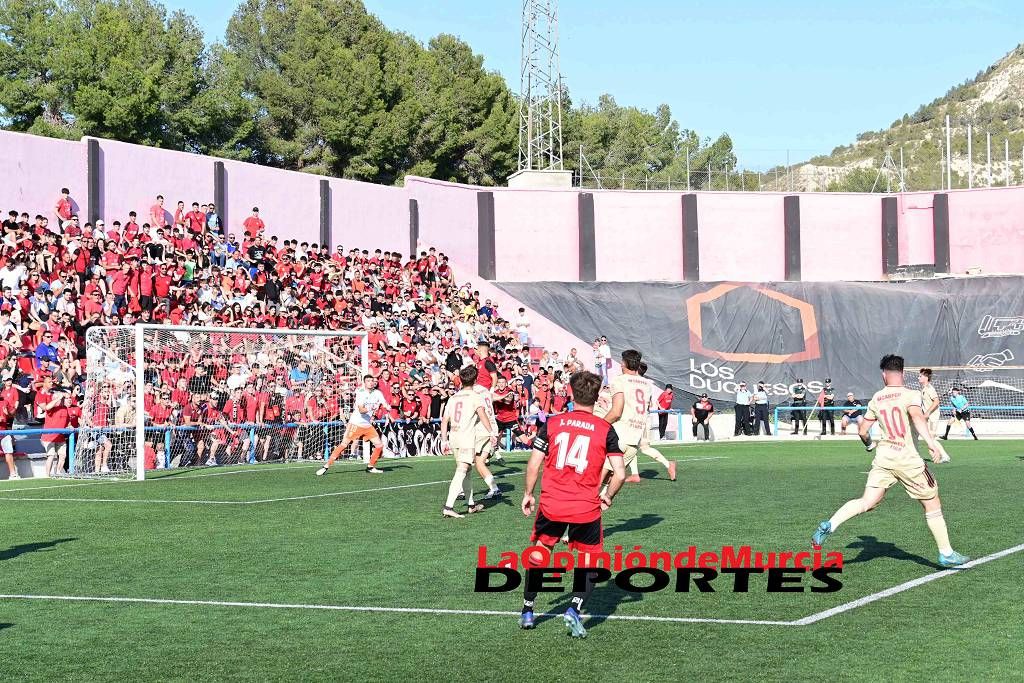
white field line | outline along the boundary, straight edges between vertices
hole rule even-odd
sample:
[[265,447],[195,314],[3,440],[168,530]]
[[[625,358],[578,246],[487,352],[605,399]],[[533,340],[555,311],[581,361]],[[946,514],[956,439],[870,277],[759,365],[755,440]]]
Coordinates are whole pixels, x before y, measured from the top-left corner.
[[793,621],[793,625],[802,626],[813,624],[823,620],[858,608],[871,603],[911,589],[916,587],[960,572],[1024,550],[1024,544],[1020,544],[971,561],[958,568],[938,571],[897,585],[890,588]]
[[[178,504],[233,505],[248,505],[303,500],[350,495],[369,492],[394,490],[450,483],[450,479],[393,486],[287,497],[243,501],[150,499],[86,498],[57,498],[18,496],[9,496],[5,494],[48,488],[65,488],[98,484],[131,483],[133,482],[93,482],[78,484],[57,485],[49,487],[37,487],[0,491],[0,501],[68,502],[125,503]],[[262,469],[255,469],[225,472],[203,473],[190,476],[164,477],[147,481],[175,480],[196,478],[206,476],[219,476],[272,470]],[[689,462],[728,459],[725,455],[715,457],[683,458],[668,459],[680,462]],[[317,465],[305,465],[293,467],[274,467],[273,470],[286,469],[310,468]],[[498,479],[524,475],[521,472],[503,475],[495,475]],[[365,468],[365,464],[360,464],[357,469]]]
[[[315,610],[378,613],[394,613],[440,615],[519,616],[519,612],[490,610],[458,610],[454,609],[304,604],[172,599],[107,596],[65,596],[18,594],[0,594],[2,600],[126,603],[165,605]],[[806,626],[908,590],[915,587],[1024,550],[1024,543],[974,560],[957,569],[939,571],[812,615],[793,621],[740,619],[724,619],[689,617],[667,617],[636,615],[588,615],[588,617],[623,621],[641,621],[671,623],[702,623],[770,626]],[[560,615],[547,613],[544,617],[555,617]]]
[[[521,612],[490,610],[471,610],[395,607],[273,603],[145,598],[85,596],[63,596],[0,594],[0,599],[85,602],[132,603],[171,605],[283,609],[340,611],[357,612],[441,615],[519,616]],[[649,616],[639,615],[585,615],[585,618],[596,618],[625,621],[645,621],[679,623],[699,623],[792,626],[793,622],[782,621]],[[551,613],[540,616],[555,617],[562,615]]]
[[[409,484],[380,487],[287,497],[241,501],[203,500],[144,499],[65,498],[9,497],[0,497],[0,501],[70,502],[174,504],[240,505],[251,505],[267,503],[304,500],[351,495],[381,491],[386,491],[404,489],[450,483],[450,479]],[[518,476],[523,476],[522,472],[503,475],[495,475],[496,479]]]

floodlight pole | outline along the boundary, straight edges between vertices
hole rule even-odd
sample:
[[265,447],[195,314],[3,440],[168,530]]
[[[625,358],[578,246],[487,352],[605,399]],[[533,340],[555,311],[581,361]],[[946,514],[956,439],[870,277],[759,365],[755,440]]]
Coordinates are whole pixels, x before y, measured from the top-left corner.
[[968,188],[973,189],[973,161],[972,140],[973,136],[972,131],[972,124],[968,123],[967,130],[968,152]]
[[951,128],[950,115],[947,114],[945,119],[946,125],[946,188],[947,190],[951,189]]

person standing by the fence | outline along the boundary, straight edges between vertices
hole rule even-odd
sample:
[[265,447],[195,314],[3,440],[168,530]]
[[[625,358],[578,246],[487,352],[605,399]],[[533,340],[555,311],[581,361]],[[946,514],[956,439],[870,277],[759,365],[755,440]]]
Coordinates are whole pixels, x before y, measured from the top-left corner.
[[734,436],[738,436],[742,434],[749,434],[750,408],[753,394],[748,390],[745,382],[741,382],[735,396],[735,419]]
[[831,430],[831,435],[835,436],[835,426],[834,413],[831,409],[835,406],[835,393],[830,378],[825,380],[825,384],[817,400],[817,407],[820,408],[821,436],[826,435],[826,425],[830,426]]
[[759,382],[756,390],[753,395],[754,409],[754,423],[751,430],[752,434],[756,436],[760,434],[761,428],[763,426],[765,435],[771,435],[771,430],[769,422],[769,399],[763,382]]
[[[659,439],[664,441],[666,434],[669,415],[667,411],[671,409],[674,397],[672,384],[666,384],[664,389],[658,397],[657,401],[660,412],[658,416]],[[678,434],[676,438],[681,438]]]

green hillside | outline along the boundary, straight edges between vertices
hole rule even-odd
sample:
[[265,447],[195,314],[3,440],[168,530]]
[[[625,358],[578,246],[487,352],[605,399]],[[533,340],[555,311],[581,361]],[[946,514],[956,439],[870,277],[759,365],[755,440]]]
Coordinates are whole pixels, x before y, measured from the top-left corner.
[[[987,132],[992,135],[992,185],[1006,185],[1005,141],[1009,139],[1010,157],[1010,184],[1023,183],[1022,158],[1024,151],[1024,45],[1018,45],[1013,51],[972,78],[952,87],[942,96],[898,118],[887,129],[860,133],[853,143],[835,148],[830,154],[815,157],[791,168],[793,187],[797,190],[870,191],[888,150],[898,167],[902,148],[907,188],[913,190],[941,189],[944,185],[945,119],[949,114],[953,128],[952,145],[952,188],[968,187],[968,124],[972,125],[974,186],[987,186],[986,145]],[[875,187],[876,191],[885,191],[884,175]]]

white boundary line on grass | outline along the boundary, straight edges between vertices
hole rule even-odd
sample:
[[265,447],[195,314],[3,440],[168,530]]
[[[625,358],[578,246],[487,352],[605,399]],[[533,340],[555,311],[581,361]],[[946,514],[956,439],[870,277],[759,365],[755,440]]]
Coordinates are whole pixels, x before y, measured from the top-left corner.
[[[362,489],[332,492],[289,497],[236,501],[211,500],[159,499],[140,498],[136,499],[73,498],[46,498],[18,496],[14,497],[0,497],[0,501],[54,502],[117,503],[181,504],[230,505],[250,505],[343,496],[380,491],[385,491],[411,488],[450,483],[450,479],[435,481]],[[495,479],[523,476],[522,471],[504,475],[495,475]]]
[[[363,489],[296,496],[242,501],[153,499],[145,498],[132,499],[47,497],[10,496],[6,494],[49,488],[66,488],[91,485],[121,483],[130,484],[133,482],[96,482],[38,487],[0,491],[0,501],[50,502],[101,503],[193,504],[214,505],[250,505],[334,497],[379,491],[395,490],[450,483],[450,479],[436,481]],[[168,481],[198,478],[202,476],[218,476],[270,470],[251,469],[237,471],[206,473],[189,476],[155,478],[151,481]],[[728,459],[727,455],[714,457],[684,458],[668,459],[678,462],[689,462]],[[495,479],[522,476],[523,472],[501,475],[495,475]],[[278,467],[273,469],[299,469],[300,465],[295,467]],[[301,465],[307,469],[317,465]]]
[[[433,608],[328,605],[172,599],[107,596],[63,596],[16,594],[0,594],[0,600],[24,600],[80,602],[133,603],[169,605],[286,609],[297,609],[356,612],[497,616],[518,616],[519,612],[488,610],[464,610]],[[968,562],[960,568],[938,571],[838,606],[799,619],[788,621],[741,619],[723,619],[688,617],[668,617],[637,615],[587,615],[592,618],[626,621],[641,621],[671,623],[702,623],[798,627],[811,625],[916,587],[1019,552],[1024,551],[1024,543],[1017,545]],[[547,613],[542,616],[553,617],[559,615]]]
[[916,587],[1007,556],[1024,551],[1024,544],[1020,544],[971,561],[957,568],[938,571],[915,579],[910,580],[887,589],[796,620],[792,624],[798,626],[810,625],[831,617],[850,611],[871,603],[911,589]]
[[[195,600],[120,597],[65,596],[0,594],[0,599],[127,603],[136,603],[166,605],[195,605],[221,607],[320,610],[335,611],[390,613],[405,613],[439,615],[519,616],[521,612],[490,610],[471,610],[427,608],[328,605]],[[699,618],[683,617],[665,617],[638,615],[616,615],[584,615],[590,619],[599,618],[603,619],[627,621],[645,621],[679,623],[703,623],[792,626],[794,622],[761,620]],[[562,614],[547,613],[540,616],[549,617],[556,617]]]

